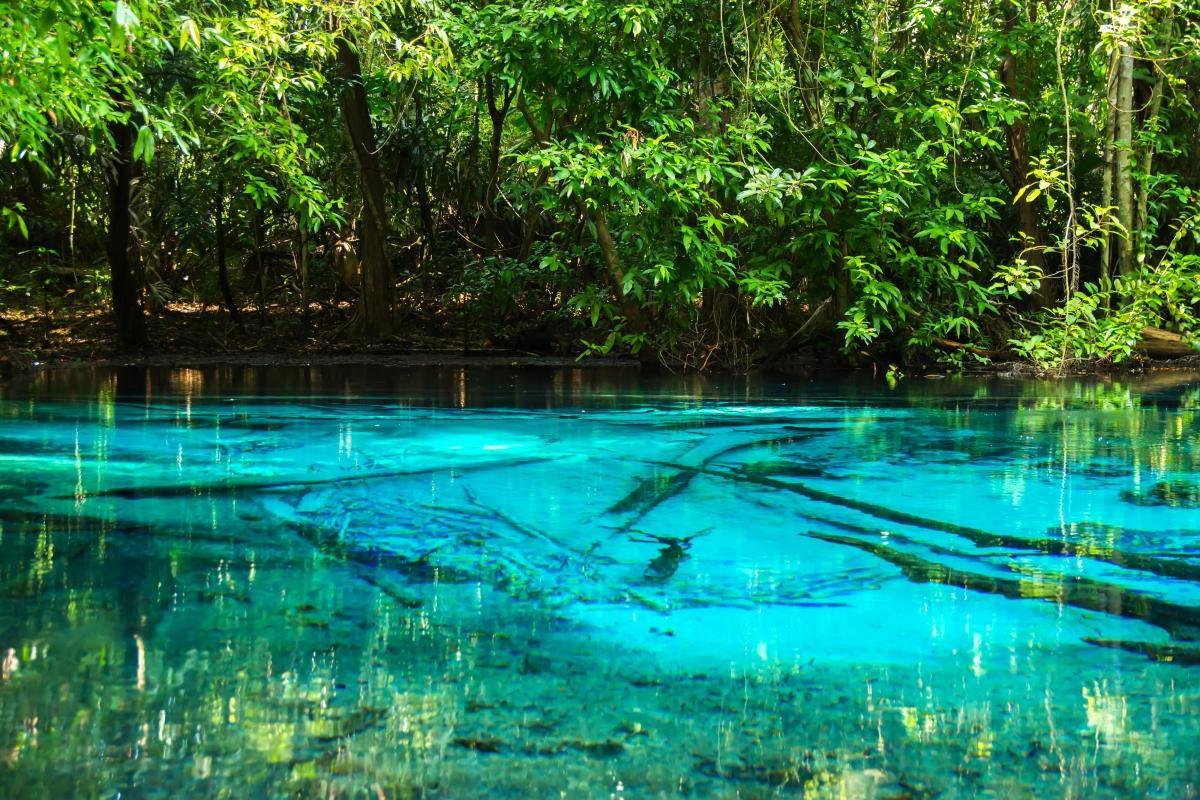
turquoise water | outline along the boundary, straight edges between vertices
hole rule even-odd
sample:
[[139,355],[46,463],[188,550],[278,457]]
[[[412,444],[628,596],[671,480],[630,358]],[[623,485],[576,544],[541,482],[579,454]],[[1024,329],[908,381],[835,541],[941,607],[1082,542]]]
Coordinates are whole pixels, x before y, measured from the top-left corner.
[[420,370],[385,373],[348,369],[62,371],[0,389],[0,797],[441,797],[1186,798],[1200,796],[1200,376],[1176,375],[1123,383],[912,380],[891,391],[870,382],[784,384],[740,379],[641,379],[626,372]]

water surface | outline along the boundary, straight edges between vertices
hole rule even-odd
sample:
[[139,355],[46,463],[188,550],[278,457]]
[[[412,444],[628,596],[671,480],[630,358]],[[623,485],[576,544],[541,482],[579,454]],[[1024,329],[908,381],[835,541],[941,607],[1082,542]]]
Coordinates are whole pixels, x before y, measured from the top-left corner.
[[774,797],[1197,797],[1200,784],[1200,378],[1180,374],[1123,382],[907,381],[894,391],[870,382],[782,383],[759,379],[642,378],[628,371],[245,369],[56,372],[0,389],[0,795],[7,797]]

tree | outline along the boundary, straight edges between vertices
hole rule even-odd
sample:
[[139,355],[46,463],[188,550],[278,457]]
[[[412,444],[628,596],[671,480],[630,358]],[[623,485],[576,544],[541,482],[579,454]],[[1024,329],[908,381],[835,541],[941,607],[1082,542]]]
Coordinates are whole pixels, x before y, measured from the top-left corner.
[[[848,360],[975,360],[1016,353],[1047,364],[1077,357],[1125,357],[1148,326],[1197,334],[1197,116],[1200,63],[1194,3],[1187,0],[1071,0],[1053,9],[1011,1],[922,3],[746,0],[732,8],[694,0],[373,0],[349,6],[334,0],[152,4],[127,0],[33,0],[0,29],[2,51],[30,67],[0,82],[0,203],[12,253],[0,290],[79,279],[100,256],[120,340],[132,348],[144,342],[142,316],[182,296],[237,309],[236,297],[258,295],[259,325],[275,326],[298,302],[307,325],[314,298],[341,329],[384,340],[410,324],[526,350],[526,343],[703,366],[741,366],[806,340],[839,349]],[[346,292],[358,294],[352,318],[342,311]]]
[[362,200],[361,232],[362,296],[363,331],[370,338],[379,339],[392,333],[392,273],[387,253],[388,223],[384,184],[380,168],[378,150],[363,80],[361,63],[356,46],[346,34],[336,38],[337,59],[343,83],[341,108],[348,139],[358,168]]

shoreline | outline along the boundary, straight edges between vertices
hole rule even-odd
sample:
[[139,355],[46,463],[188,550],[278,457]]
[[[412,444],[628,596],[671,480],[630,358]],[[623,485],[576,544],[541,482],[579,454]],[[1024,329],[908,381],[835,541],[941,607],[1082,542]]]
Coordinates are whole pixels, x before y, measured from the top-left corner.
[[[188,352],[172,351],[51,358],[44,361],[13,361],[0,351],[0,380],[44,372],[76,369],[133,367],[146,368],[260,367],[297,368],[344,367],[375,367],[387,369],[454,367],[528,369],[613,369],[686,374],[702,374],[673,365],[648,366],[628,356],[576,357],[501,350],[464,351],[443,349],[415,350],[363,350],[315,351]],[[1161,373],[1200,372],[1200,354],[1174,359],[1135,358],[1121,363],[1082,361],[1068,365],[1065,369],[1047,370],[1029,362],[1009,361],[952,372],[933,364],[907,370],[904,380],[958,377],[997,378],[1011,380],[1048,380],[1085,377],[1114,378]],[[706,370],[707,374],[773,374],[809,377],[823,375],[884,374],[879,365],[822,364],[810,358],[796,362],[756,367],[746,372],[721,369]]]
[[[597,368],[644,369],[648,371],[693,372],[679,364],[644,365],[634,356],[581,356],[561,340],[547,352],[537,342],[526,348],[481,336],[468,342],[449,329],[418,325],[405,335],[387,343],[367,344],[337,339],[337,319],[312,317],[306,324],[297,316],[275,312],[265,319],[248,313],[245,327],[232,326],[219,311],[186,311],[173,309],[148,318],[157,347],[139,352],[121,352],[111,345],[112,331],[108,316],[90,308],[39,314],[0,310],[0,379],[39,371],[95,367],[304,367],[373,366],[385,369],[420,367]],[[1156,358],[1141,352],[1118,364],[1105,360],[1072,360],[1060,369],[1045,369],[1032,362],[1008,360],[953,371],[935,361],[901,368],[906,378],[939,378],[954,375],[1016,379],[1048,379],[1087,376],[1141,375],[1152,372],[1200,371],[1200,353]],[[756,365],[745,371],[718,366],[703,371],[713,374],[778,374],[796,376],[867,373],[882,376],[889,366],[887,361],[856,363],[827,350],[799,349],[778,361]]]
[[185,367],[300,367],[377,366],[383,368],[431,367],[500,367],[521,368],[536,367],[559,368],[637,368],[641,366],[637,359],[616,357],[575,359],[571,357],[500,351],[459,352],[434,350],[399,352],[382,352],[364,350],[343,352],[303,352],[183,353],[163,352],[35,362],[12,368],[14,373],[97,367],[133,367],[156,368]]

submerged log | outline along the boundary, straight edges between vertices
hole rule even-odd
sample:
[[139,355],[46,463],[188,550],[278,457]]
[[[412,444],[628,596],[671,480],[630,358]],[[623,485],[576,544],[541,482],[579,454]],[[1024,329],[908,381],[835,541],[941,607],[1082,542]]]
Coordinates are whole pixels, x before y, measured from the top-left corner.
[[499,521],[512,530],[527,537],[544,542],[575,556],[582,557],[581,553],[574,548],[546,532],[528,525],[514,518],[496,507],[482,503],[468,487],[464,486],[463,491],[467,499],[478,511],[482,518]]
[[1101,647],[1118,649],[1137,654],[1143,655],[1155,661],[1172,663],[1191,666],[1200,665],[1200,648],[1167,643],[1159,643],[1103,639],[1091,637],[1086,637],[1082,640],[1089,644]]
[[721,449],[702,459],[697,467],[673,463],[674,474],[664,477],[637,478],[637,486],[607,509],[605,513],[611,515],[627,513],[631,515],[620,528],[620,532],[628,532],[651,511],[663,503],[685,491],[694,477],[715,462],[733,453],[756,447],[768,447],[781,444],[791,444],[813,438],[820,434],[813,432],[799,432],[786,435],[737,443]]
[[899,568],[906,577],[915,582],[946,584],[1016,600],[1048,600],[1081,609],[1100,612],[1145,622],[1163,629],[1173,637],[1185,641],[1200,641],[1200,608],[1180,605],[1145,595],[1136,594],[1125,588],[1080,577],[1072,577],[1053,587],[1054,595],[1029,594],[1029,581],[977,574],[923,559],[913,554],[895,549],[884,544],[855,537],[809,531],[805,535],[828,543],[850,546],[871,554]]
[[1088,543],[1046,538],[1031,538],[990,532],[940,520],[931,519],[867,502],[856,500],[807,486],[798,482],[782,481],[741,470],[719,470],[707,468],[692,468],[704,474],[796,493],[809,499],[851,509],[883,520],[959,536],[980,547],[1021,549],[1055,556],[1084,557],[1112,564],[1122,568],[1145,572],[1163,577],[1200,581],[1200,566],[1183,561],[1132,553]]
[[634,542],[660,545],[661,549],[656,557],[650,561],[644,572],[644,577],[647,582],[659,584],[664,583],[675,575],[683,561],[688,559],[692,541],[703,533],[685,537],[668,537],[645,533],[640,533],[644,538],[632,538]]
[[611,515],[629,513],[633,515],[626,523],[625,528],[631,528],[638,520],[660,504],[682,492],[688,485],[696,473],[695,469],[681,467],[679,471],[666,476],[655,476],[646,478],[636,477],[637,486],[607,509],[605,513]]
[[1200,349],[1182,335],[1164,329],[1153,327],[1145,327],[1142,331],[1141,338],[1135,349],[1139,352],[1154,358],[1178,358],[1200,354]]
[[434,563],[432,557],[435,549],[412,558],[383,548],[366,546],[341,535],[339,531],[297,520],[280,519],[277,524],[294,533],[320,553],[359,568],[358,575],[378,588],[383,588],[369,577],[369,571],[376,570],[401,576],[410,583],[468,583],[478,581],[478,576],[458,568]]
[[[360,481],[432,475],[443,472],[463,473],[524,466],[546,462],[553,459],[529,457],[490,461],[458,465],[442,465],[425,469],[402,469],[366,471],[322,478],[285,478],[273,480],[262,480],[230,481],[206,484],[174,484],[140,487],[125,487],[91,492],[91,497],[115,497],[125,499],[140,499],[154,497],[181,497],[204,494],[213,495],[228,495],[246,491],[270,491],[290,489],[298,487],[349,483]],[[61,495],[52,499],[70,499],[74,496]]]
[[1158,482],[1146,491],[1124,490],[1119,494],[1123,501],[1134,505],[1179,508],[1200,508],[1200,482],[1175,480]]

